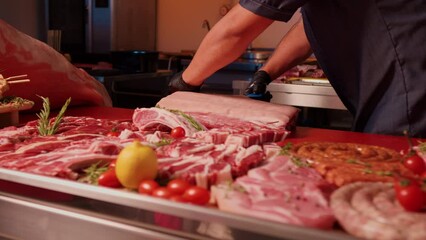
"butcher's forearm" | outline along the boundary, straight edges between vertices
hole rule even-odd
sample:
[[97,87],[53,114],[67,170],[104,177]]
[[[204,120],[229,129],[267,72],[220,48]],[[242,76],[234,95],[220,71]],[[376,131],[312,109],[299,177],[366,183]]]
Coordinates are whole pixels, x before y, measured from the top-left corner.
[[203,81],[215,72],[238,58],[245,50],[250,43],[274,21],[256,15],[238,5],[236,5],[223,19],[216,24],[203,40],[198,49],[191,63],[185,71],[182,76],[186,83],[193,85],[201,85]]
[[283,38],[271,57],[269,58],[267,63],[261,69],[265,71],[270,75],[271,79],[274,79],[280,76],[282,73],[300,63],[310,56],[312,53],[310,46],[303,27],[303,21],[298,21],[292,28]]

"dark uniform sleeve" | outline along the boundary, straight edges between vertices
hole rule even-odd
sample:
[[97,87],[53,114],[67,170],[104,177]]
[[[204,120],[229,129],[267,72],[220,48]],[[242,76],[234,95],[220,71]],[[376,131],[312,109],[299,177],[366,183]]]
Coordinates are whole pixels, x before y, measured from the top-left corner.
[[240,0],[239,4],[246,9],[258,15],[274,20],[286,22],[290,20],[293,15],[299,8],[305,4],[309,0]]

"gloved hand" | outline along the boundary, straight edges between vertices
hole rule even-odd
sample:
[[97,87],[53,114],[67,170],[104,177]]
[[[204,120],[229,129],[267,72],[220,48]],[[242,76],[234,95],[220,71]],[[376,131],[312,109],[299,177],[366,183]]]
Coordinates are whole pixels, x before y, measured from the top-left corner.
[[180,72],[175,74],[170,81],[168,85],[168,94],[171,94],[177,91],[183,91],[200,92],[200,90],[201,86],[196,86],[190,85],[185,82],[182,77],[183,71]]
[[266,71],[262,70],[258,71],[254,74],[253,79],[248,86],[245,91],[245,95],[250,96],[248,97],[257,96],[261,96],[265,94],[267,85],[272,81],[269,75]]

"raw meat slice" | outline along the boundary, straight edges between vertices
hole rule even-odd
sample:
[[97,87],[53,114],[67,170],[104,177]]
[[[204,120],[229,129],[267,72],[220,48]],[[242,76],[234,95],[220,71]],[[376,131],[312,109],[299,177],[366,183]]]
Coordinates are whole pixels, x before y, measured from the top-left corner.
[[277,156],[270,160],[264,166],[252,169],[248,172],[247,176],[239,177],[231,186],[227,185],[212,186],[212,195],[217,202],[220,209],[240,214],[257,217],[278,222],[325,229],[330,229],[335,221],[334,217],[331,210],[328,205],[328,197],[334,186],[326,182],[314,169],[296,166],[288,156]]
[[189,120],[185,118],[182,114],[169,111],[165,109],[153,107],[154,108],[139,108],[135,109],[133,116],[133,124],[137,127],[142,131],[151,130],[155,130],[160,129],[165,127],[171,129],[178,127],[182,127],[185,131],[185,136],[190,136],[196,132],[202,130],[207,130],[203,125],[194,126]]
[[215,184],[226,182],[230,182],[237,177],[246,174],[248,170],[260,164],[265,158],[263,150],[260,146],[254,145],[247,148],[234,145],[214,144],[201,141],[196,139],[188,138],[176,141],[169,145],[156,148],[159,164],[159,176],[164,179],[173,178],[182,178],[199,186],[208,187]]
[[[170,111],[160,108],[139,108],[134,111],[133,119],[134,125],[142,131],[152,131],[160,129],[169,131],[174,128],[181,127],[185,130],[185,136],[198,139],[202,139],[206,142],[217,144],[236,145],[246,147],[265,143],[283,141],[290,132],[282,128],[272,128],[268,126],[249,122],[239,119],[211,113],[201,113],[193,112],[187,113]],[[197,126],[194,126],[194,119],[197,123]],[[189,122],[188,118],[192,119]]]
[[5,22],[0,19],[0,73],[6,77],[15,75],[26,74],[31,81],[22,85],[10,86],[10,89],[3,95],[14,96],[18,96],[35,102],[34,107],[30,110],[37,111],[42,107],[42,99],[37,96],[49,97],[51,109],[57,109],[61,107],[70,96],[72,99],[70,106],[79,105],[112,106],[112,101],[103,85],[84,71],[75,67],[61,54],[46,44],[31,37],[17,30]]
[[168,109],[175,109],[187,112],[212,113],[239,119],[273,127],[290,129],[294,126],[299,110],[296,108],[290,106],[274,104],[251,99],[244,97],[196,93],[188,92],[176,92],[162,99],[156,104],[160,107]]

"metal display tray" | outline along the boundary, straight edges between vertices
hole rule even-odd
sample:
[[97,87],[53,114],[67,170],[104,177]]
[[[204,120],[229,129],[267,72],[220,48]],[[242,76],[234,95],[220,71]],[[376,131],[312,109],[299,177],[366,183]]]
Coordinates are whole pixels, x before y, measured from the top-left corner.
[[318,239],[331,240],[336,239],[343,240],[356,239],[341,230],[331,230],[327,231],[284,224],[228,213],[212,207],[205,207],[179,203],[134,193],[124,190],[113,189],[62,179],[38,175],[0,168],[0,237],[15,239],[115,239],[252,239]]
[[334,89],[327,83],[323,83],[319,82],[317,83],[298,81],[293,81],[293,83],[289,83],[277,82],[274,81],[269,84],[267,88],[273,96],[271,100],[272,103],[282,104],[305,107],[310,107],[342,110],[346,110],[346,108],[337,95]]

